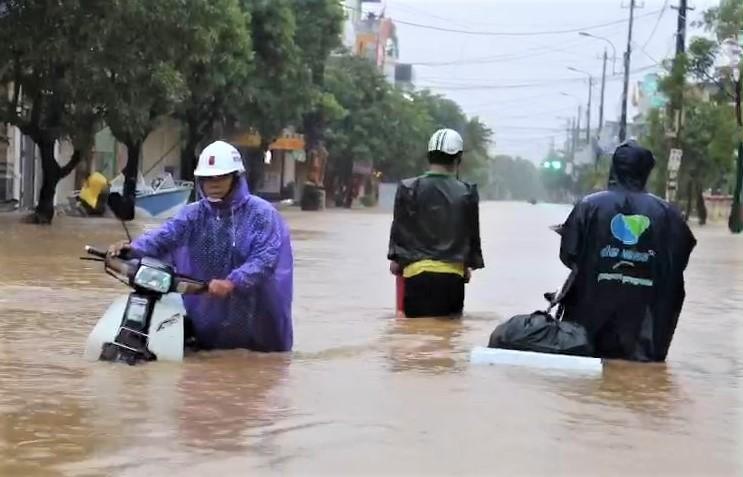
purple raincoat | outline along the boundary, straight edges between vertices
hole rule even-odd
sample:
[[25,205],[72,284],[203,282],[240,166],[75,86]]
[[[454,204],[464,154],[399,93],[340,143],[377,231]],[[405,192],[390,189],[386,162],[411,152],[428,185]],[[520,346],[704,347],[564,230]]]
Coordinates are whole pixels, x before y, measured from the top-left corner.
[[291,313],[293,278],[293,257],[288,227],[276,209],[266,201],[250,194],[245,179],[241,174],[231,195],[221,203],[211,203],[202,197],[200,201],[186,206],[174,217],[166,222],[158,229],[142,235],[131,244],[135,254],[154,257],[171,262],[179,273],[207,282],[213,279],[228,279],[236,285],[232,295],[224,299],[206,295],[184,295],[183,299],[188,315],[193,323],[197,341],[203,349],[217,349],[244,348],[265,352],[279,352],[292,350],[293,332]]

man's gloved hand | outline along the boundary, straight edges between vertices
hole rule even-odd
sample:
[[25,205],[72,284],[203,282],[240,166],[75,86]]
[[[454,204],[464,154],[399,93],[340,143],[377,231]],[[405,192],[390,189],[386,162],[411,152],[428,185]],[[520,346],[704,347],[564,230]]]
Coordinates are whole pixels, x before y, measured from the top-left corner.
[[209,294],[217,297],[224,298],[230,295],[234,291],[235,285],[231,281],[227,280],[221,280],[215,279],[210,281],[208,289]]
[[123,252],[131,250],[131,244],[127,241],[123,240],[109,246],[108,251],[109,255],[116,257],[120,256]]

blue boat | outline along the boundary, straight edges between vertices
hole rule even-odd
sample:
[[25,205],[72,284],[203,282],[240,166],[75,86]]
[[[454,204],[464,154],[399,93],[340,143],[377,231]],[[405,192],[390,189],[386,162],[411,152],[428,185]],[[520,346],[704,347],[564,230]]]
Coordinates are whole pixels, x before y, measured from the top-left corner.
[[[143,176],[139,173],[136,192],[135,213],[137,217],[162,219],[172,217],[189,201],[194,186],[194,182],[174,180],[169,172],[156,177],[147,185]],[[123,176],[119,174],[111,183],[111,192],[123,193]]]

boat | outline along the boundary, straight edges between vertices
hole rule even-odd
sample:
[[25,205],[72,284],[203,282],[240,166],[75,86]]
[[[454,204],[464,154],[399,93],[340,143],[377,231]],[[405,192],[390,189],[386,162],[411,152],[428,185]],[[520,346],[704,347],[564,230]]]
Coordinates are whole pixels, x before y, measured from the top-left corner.
[[[140,172],[138,176],[136,194],[135,211],[136,217],[155,218],[162,219],[172,217],[185,205],[189,202],[194,186],[194,182],[175,180],[169,172],[156,176],[148,185]],[[124,178],[121,174],[111,181],[110,191],[123,194]]]
[[[148,184],[140,172],[137,179],[135,206],[135,213],[136,217],[163,219],[172,217],[185,205],[189,202],[194,186],[194,182],[175,180],[169,172],[157,176]],[[110,193],[117,193],[123,195],[124,176],[120,174],[110,182]],[[73,211],[80,210],[78,206],[80,190],[73,192],[69,199],[69,209]]]

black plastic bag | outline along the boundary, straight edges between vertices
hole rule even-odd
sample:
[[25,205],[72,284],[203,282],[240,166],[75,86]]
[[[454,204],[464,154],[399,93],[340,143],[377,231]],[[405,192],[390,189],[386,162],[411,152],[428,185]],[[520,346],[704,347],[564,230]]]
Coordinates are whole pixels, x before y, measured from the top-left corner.
[[559,321],[544,311],[538,311],[528,315],[518,315],[497,326],[490,336],[489,347],[523,351],[581,356],[593,356],[593,347],[589,340],[586,330],[579,323]]

